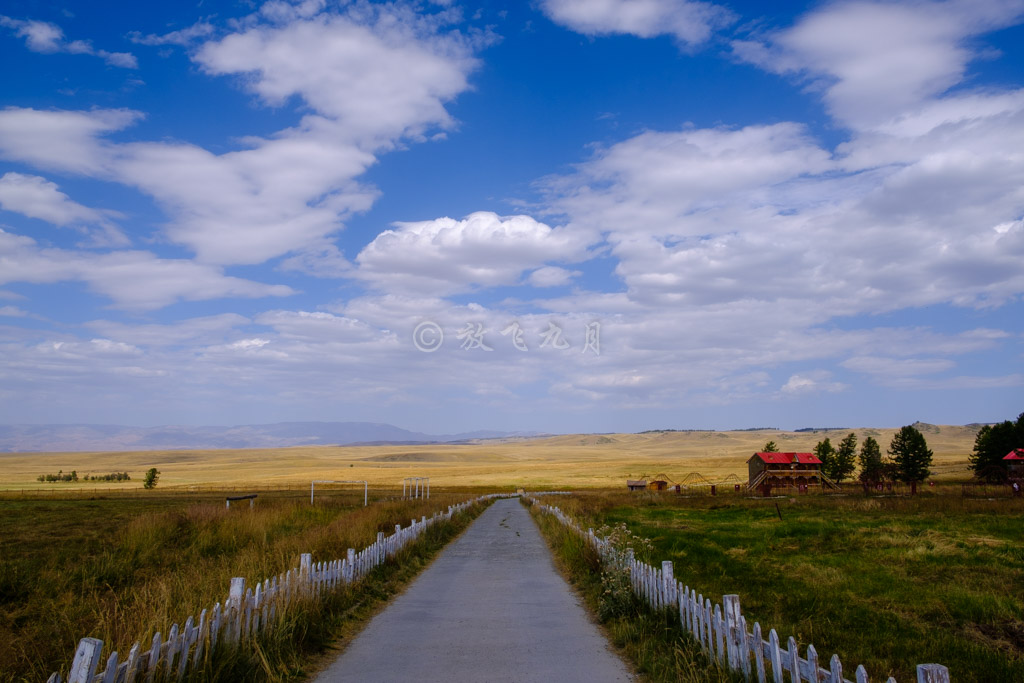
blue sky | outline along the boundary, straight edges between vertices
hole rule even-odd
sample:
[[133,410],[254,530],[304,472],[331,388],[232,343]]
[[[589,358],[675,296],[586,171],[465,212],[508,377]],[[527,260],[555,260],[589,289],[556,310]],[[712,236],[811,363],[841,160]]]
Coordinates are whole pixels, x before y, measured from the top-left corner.
[[297,420],[368,420],[436,433],[487,429],[568,432],[688,428],[870,426],[1003,420],[1021,412],[1024,390],[1024,1],[787,3],[783,11],[757,4],[666,0],[539,0],[529,3],[85,3],[13,2],[0,13],[0,418],[6,423],[241,424]]

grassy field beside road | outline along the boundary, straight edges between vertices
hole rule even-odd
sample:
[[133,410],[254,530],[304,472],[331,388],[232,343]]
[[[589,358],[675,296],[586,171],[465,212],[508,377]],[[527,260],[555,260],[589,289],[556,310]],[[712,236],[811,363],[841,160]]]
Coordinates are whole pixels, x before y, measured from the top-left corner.
[[837,652],[847,668],[863,663],[874,681],[893,674],[899,682],[915,680],[914,666],[919,663],[937,662],[949,666],[954,682],[1024,681],[1024,502],[1020,499],[972,500],[953,495],[886,498],[807,496],[777,501],[728,497],[683,498],[671,495],[584,493],[547,500],[592,527],[625,522],[633,532],[653,541],[652,561],[673,560],[677,578],[718,601],[723,594],[738,593],[749,624],[756,621],[786,637],[792,634],[801,644],[813,643],[823,658]]
[[[136,640],[145,640],[226,598],[231,577],[244,576],[252,583],[297,566],[301,552],[312,553],[314,561],[344,558],[348,547],[360,549],[373,542],[378,531],[393,533],[395,524],[408,526],[410,521],[466,499],[469,495],[433,492],[429,501],[383,501],[362,507],[362,492],[326,495],[312,507],[306,494],[262,494],[251,511],[246,500],[227,511],[223,495],[200,497],[155,492],[151,495],[92,499],[0,500],[0,672],[0,681],[39,681],[58,669],[67,670],[79,639],[88,636],[104,640],[104,659],[112,648],[124,654]],[[294,624],[293,641],[264,644],[264,661],[230,661],[234,669],[220,670],[207,678],[228,680],[243,670],[246,680],[285,680],[301,671],[308,653],[300,650],[320,644],[337,614],[358,608],[363,598],[389,593],[387,572],[379,571],[357,592],[339,597],[333,614],[302,615]],[[436,550],[446,540],[427,533],[427,550]],[[416,558],[404,572],[419,567]]]

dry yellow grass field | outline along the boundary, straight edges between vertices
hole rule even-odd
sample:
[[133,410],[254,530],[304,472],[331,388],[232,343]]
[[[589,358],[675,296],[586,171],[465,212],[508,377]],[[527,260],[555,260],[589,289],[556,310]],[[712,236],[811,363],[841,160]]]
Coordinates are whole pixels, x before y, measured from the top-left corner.
[[[675,482],[695,471],[712,480],[734,474],[746,481],[746,460],[769,440],[774,440],[782,451],[810,451],[817,442],[829,436],[835,446],[850,430],[791,432],[766,430],[721,432],[655,432],[639,434],[569,435],[532,439],[489,440],[472,443],[401,446],[302,447],[271,449],[0,454],[0,488],[83,490],[90,488],[140,488],[144,471],[153,466],[161,470],[160,487],[254,484],[306,484],[313,479],[343,479],[368,480],[373,487],[400,487],[404,476],[429,476],[432,486],[605,488],[621,486],[626,478],[664,474]],[[968,457],[977,431],[972,427],[919,425],[935,455],[932,470],[936,479],[968,478]],[[121,485],[104,482],[67,484],[40,484],[35,477],[60,470],[99,475],[127,470],[134,479]],[[896,429],[854,429],[860,442],[872,435],[885,451]]]

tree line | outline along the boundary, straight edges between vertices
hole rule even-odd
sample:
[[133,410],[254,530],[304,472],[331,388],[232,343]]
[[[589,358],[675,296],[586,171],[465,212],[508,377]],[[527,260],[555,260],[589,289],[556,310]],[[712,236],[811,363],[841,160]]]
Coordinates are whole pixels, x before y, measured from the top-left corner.
[[[929,476],[933,453],[928,447],[924,435],[910,424],[901,428],[894,436],[887,450],[887,457],[883,457],[880,446],[873,437],[867,437],[857,452],[858,439],[852,431],[835,448],[828,437],[818,443],[812,450],[821,462],[821,472],[837,483],[852,476],[859,466],[858,480],[865,483],[884,481],[920,482]],[[977,478],[989,481],[1004,481],[1007,477],[1006,455],[1017,449],[1024,449],[1024,412],[1014,421],[1007,420],[996,424],[983,426],[978,432],[969,465]],[[775,441],[769,441],[764,447],[763,452],[779,452]]]

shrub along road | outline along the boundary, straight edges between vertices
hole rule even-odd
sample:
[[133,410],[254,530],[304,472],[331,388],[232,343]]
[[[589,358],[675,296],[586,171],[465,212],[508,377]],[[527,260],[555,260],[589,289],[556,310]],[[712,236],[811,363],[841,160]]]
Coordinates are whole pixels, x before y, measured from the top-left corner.
[[548,548],[530,516],[517,499],[497,500],[401,595],[378,615],[335,661],[315,679],[317,683],[412,680],[454,683],[461,681],[627,681],[633,679],[622,661],[616,656],[562,577],[556,572]]

